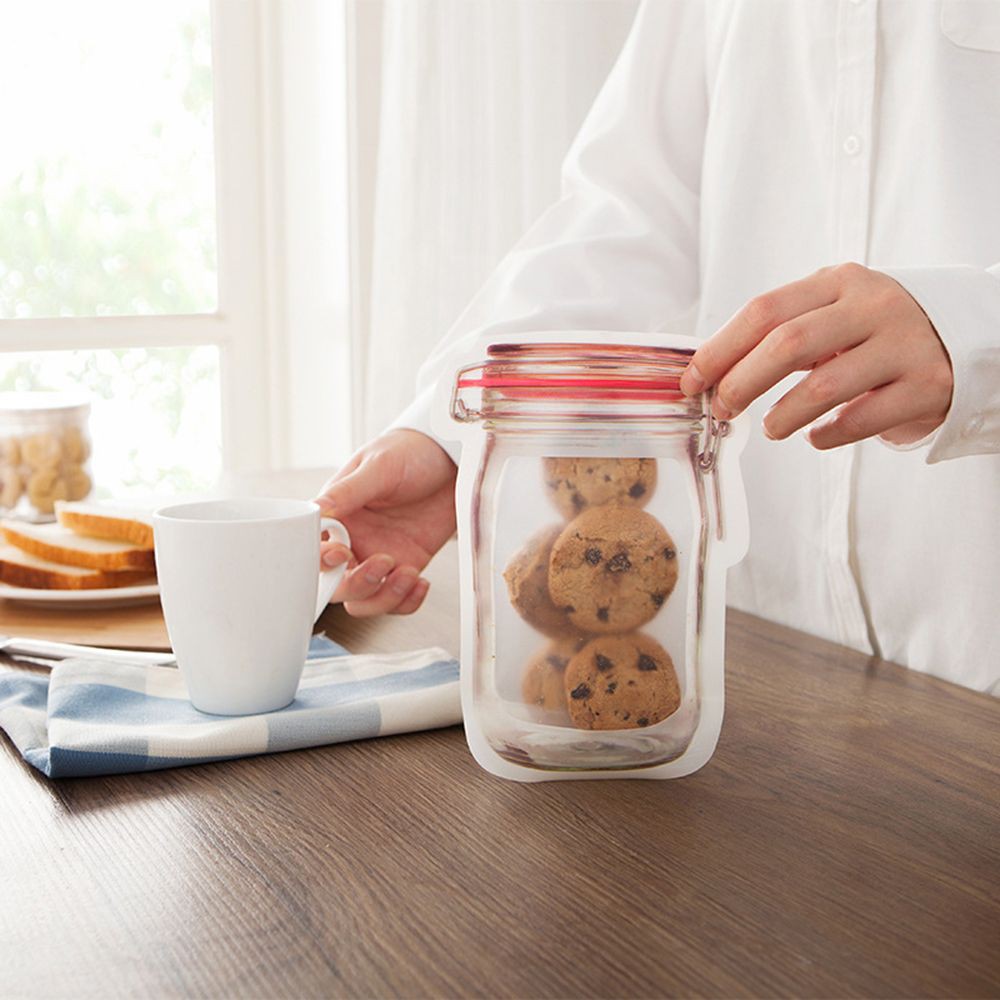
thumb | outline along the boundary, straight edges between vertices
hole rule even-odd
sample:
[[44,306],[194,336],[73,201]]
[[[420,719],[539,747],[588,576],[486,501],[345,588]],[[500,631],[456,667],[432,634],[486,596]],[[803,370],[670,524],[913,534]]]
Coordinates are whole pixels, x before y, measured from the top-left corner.
[[357,468],[329,484],[315,502],[319,505],[323,512],[335,517],[348,516],[384,494],[386,484],[377,463],[362,462]]

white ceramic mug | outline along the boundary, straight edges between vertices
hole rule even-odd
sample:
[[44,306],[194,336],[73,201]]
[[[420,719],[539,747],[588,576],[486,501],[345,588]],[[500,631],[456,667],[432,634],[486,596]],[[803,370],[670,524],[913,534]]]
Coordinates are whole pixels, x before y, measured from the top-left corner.
[[325,529],[332,538],[350,545],[348,533],[340,522],[320,516],[319,506],[309,501],[270,499],[235,499],[178,504],[159,509],[153,516],[156,563],[163,610],[171,643],[194,706],[203,712],[222,715],[244,715],[278,710],[294,700],[304,666],[312,627],[344,575],[346,565],[320,572],[320,537]]

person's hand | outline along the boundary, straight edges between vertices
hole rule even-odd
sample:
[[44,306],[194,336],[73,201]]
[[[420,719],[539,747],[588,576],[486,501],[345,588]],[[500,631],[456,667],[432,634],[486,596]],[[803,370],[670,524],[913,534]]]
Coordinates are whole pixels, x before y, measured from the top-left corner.
[[854,263],[830,267],[753,299],[696,351],[681,380],[681,389],[689,396],[716,385],[713,412],[718,419],[729,419],[795,370],[811,371],[767,412],[762,423],[767,437],[782,440],[838,407],[833,416],[809,428],[808,440],[817,449],[828,449],[877,435],[894,444],[913,443],[940,426],[950,406],[954,380],[949,359],[933,327],[919,305],[893,278]]
[[325,486],[316,501],[324,513],[343,522],[350,533],[353,552],[337,542],[323,542],[321,553],[324,565],[331,567],[347,561],[349,568],[332,601],[343,601],[348,614],[364,616],[386,613],[408,614],[418,609],[426,595],[430,584],[418,574],[455,530],[454,488],[457,468],[445,451],[429,437],[414,430],[391,430],[362,448]]

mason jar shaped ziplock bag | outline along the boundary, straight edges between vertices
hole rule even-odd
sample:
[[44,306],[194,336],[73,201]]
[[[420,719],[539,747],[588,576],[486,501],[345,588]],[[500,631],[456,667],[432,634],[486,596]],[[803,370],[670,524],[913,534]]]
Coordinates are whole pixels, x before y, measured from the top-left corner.
[[519,336],[516,343],[494,343],[483,356],[457,359],[438,387],[435,428],[442,438],[461,441],[457,504],[462,601],[461,690],[467,740],[476,759],[487,771],[523,781],[605,777],[678,777],[702,767],[715,749],[723,716],[726,571],[745,554],[748,538],[746,507],[738,459],[746,436],[743,421],[717,422],[710,414],[710,394],[684,397],[678,382],[698,343],[693,338],[631,333],[562,332]]

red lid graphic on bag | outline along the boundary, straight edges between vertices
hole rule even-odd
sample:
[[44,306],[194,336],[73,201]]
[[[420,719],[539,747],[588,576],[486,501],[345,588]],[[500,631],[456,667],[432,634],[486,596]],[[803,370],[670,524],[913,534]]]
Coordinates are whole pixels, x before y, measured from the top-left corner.
[[487,361],[463,368],[458,374],[456,388],[459,392],[469,389],[492,390],[509,399],[544,399],[664,401],[686,399],[679,387],[680,378],[694,352],[688,349],[658,348],[647,346],[553,343],[549,344],[498,344],[489,346]]

